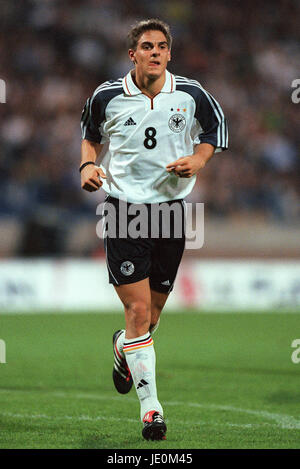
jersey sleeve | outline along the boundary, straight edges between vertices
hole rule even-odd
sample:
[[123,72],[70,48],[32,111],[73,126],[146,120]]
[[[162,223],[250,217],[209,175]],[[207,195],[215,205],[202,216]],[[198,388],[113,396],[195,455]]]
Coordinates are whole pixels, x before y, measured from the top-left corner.
[[228,148],[228,131],[227,122],[221,107],[217,101],[206,91],[202,88],[198,87],[197,93],[194,97],[196,104],[195,117],[199,123],[202,129],[194,143],[209,143],[215,147],[215,152],[219,152]]
[[81,124],[82,138],[93,142],[100,143],[106,143],[107,139],[104,134],[103,129],[103,125],[105,118],[105,107],[101,101],[100,97],[101,96],[97,95],[90,98],[88,98],[82,112],[81,120]]

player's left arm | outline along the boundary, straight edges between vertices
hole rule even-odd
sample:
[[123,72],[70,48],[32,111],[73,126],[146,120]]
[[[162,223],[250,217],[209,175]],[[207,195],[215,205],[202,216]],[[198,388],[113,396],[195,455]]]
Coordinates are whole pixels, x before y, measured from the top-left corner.
[[202,143],[195,146],[195,150],[193,155],[182,157],[166,166],[167,170],[170,174],[172,172],[180,177],[189,178],[201,170],[212,157],[215,151],[215,146],[208,143]]
[[168,172],[172,172],[180,177],[190,178],[203,168],[211,158],[215,152],[219,152],[228,148],[228,134],[227,123],[223,112],[218,102],[206,91],[198,84],[194,86],[192,91],[196,106],[194,116],[201,126],[201,132],[198,136],[199,144],[194,147],[195,149],[193,155],[182,157],[168,164],[166,168]]

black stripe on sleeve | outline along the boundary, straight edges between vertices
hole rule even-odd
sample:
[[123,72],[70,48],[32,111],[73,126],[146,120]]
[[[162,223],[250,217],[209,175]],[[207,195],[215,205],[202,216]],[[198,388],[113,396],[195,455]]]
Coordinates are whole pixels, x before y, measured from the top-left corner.
[[176,82],[176,89],[186,92],[192,96],[196,105],[195,116],[204,131],[199,135],[200,143],[208,143],[217,148],[224,150],[228,148],[228,136],[227,123],[222,110],[218,102],[207,92],[199,84],[188,82],[188,80],[180,79]]
[[98,143],[101,143],[102,137],[103,137],[100,130],[100,125],[104,122],[105,118],[105,114],[106,108],[111,99],[123,92],[123,88],[120,86],[109,87],[111,86],[99,87],[98,91],[96,90],[93,96],[88,99],[82,113],[81,124],[82,134],[82,138]]

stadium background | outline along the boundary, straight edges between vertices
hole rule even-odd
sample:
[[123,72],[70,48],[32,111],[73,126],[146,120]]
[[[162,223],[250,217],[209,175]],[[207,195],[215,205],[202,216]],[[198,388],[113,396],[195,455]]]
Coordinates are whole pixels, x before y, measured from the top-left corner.
[[[222,362],[228,373],[228,404],[232,379],[239,381],[235,368],[252,370],[254,395],[266,373],[274,389],[274,400],[260,405],[247,395],[246,404],[276,412],[282,409],[296,415],[298,368],[290,361],[291,341],[300,336],[298,315],[287,315],[285,311],[299,312],[300,298],[300,160],[299,105],[292,102],[292,81],[299,78],[300,49],[299,42],[299,2],[287,0],[257,2],[230,0],[179,1],[61,0],[9,2],[1,0],[0,5],[0,78],[6,82],[6,104],[0,104],[0,307],[1,313],[0,336],[7,344],[7,365],[0,365],[3,397],[7,389],[32,389],[32,400],[39,389],[77,388],[95,390],[99,384],[96,378],[82,374],[98,367],[95,349],[89,351],[90,341],[101,339],[110,348],[110,328],[116,325],[120,307],[112,288],[107,285],[102,241],[96,236],[96,205],[105,198],[102,191],[92,194],[81,190],[78,170],[81,138],[79,120],[85,100],[101,82],[123,76],[130,68],[124,38],[129,28],[139,18],[158,17],[170,23],[174,41],[169,71],[196,79],[220,101],[229,123],[230,149],[221,155],[216,155],[202,172],[188,201],[205,203],[205,245],[198,251],[187,251],[168,310],[180,313],[169,317],[161,326],[162,341],[156,347],[167,347],[179,334],[176,324],[181,324],[182,345],[190,352],[188,325],[204,332],[204,340],[199,345],[203,358],[203,374],[215,369],[217,377],[211,388],[218,388],[217,363]],[[225,441],[207,438],[206,446],[272,446],[276,440],[251,435],[248,439]],[[57,315],[19,316],[18,312],[61,312],[103,312],[101,322],[88,314],[59,319]],[[4,446],[39,447],[37,439],[18,439],[13,426]],[[91,368],[73,362],[71,352],[82,341],[83,356],[89,355]],[[72,446],[72,441],[51,440],[49,427],[49,446]],[[205,355],[205,346],[218,340],[215,354]],[[108,439],[106,444],[130,447],[129,440],[112,442]],[[37,355],[42,356],[51,376],[45,375],[45,366],[37,365]],[[276,443],[284,447],[294,444],[288,436]],[[110,354],[103,348],[107,369],[110,374]],[[167,363],[160,379],[164,393],[164,379],[169,373]],[[291,387],[285,389],[281,381],[288,373]],[[212,401],[222,405],[226,391]],[[173,365],[186,368],[181,355]],[[62,355],[67,357],[64,370],[58,363]],[[275,377],[274,360],[282,373]],[[20,415],[17,403],[11,415]],[[103,380],[107,379],[105,366],[101,371]],[[199,382],[193,373],[186,379]],[[274,313],[268,320],[263,311]],[[240,404],[244,384],[240,383]],[[55,352],[51,349],[50,342],[55,343]],[[245,375],[245,389],[250,384]],[[73,331],[68,342],[69,326]],[[112,391],[105,383],[107,395]],[[218,315],[223,309],[230,313]],[[222,377],[225,390],[227,381]]]
[[[0,255],[2,259],[103,259],[103,243],[95,234],[95,226],[99,218],[95,213],[96,207],[104,198],[104,191],[91,194],[81,190],[78,171],[80,140],[79,118],[86,99],[99,84],[107,79],[123,76],[130,68],[124,38],[131,25],[139,18],[158,16],[170,23],[174,38],[170,71],[196,79],[220,101],[228,118],[230,133],[230,150],[214,158],[201,173],[195,188],[188,201],[205,203],[205,241],[203,249],[186,251],[185,259],[267,259],[294,260],[300,257],[299,228],[300,215],[299,152],[299,106],[291,101],[292,81],[297,78],[300,58],[298,24],[299,3],[291,1],[257,2],[254,8],[251,2],[227,1],[121,1],[44,1],[1,2],[1,78],[5,80],[7,88],[7,103],[0,106],[1,182],[0,218],[1,222]],[[261,270],[262,264],[252,265],[251,273],[246,270],[248,297],[258,295],[267,300],[257,303],[259,307],[269,303],[271,307],[294,307],[300,303],[300,283],[290,271],[299,272],[289,265],[283,292],[279,294],[276,281]],[[0,290],[0,303],[3,308],[35,303],[40,306],[35,287],[27,281],[34,276],[42,279],[37,271],[28,270],[18,279],[8,273],[9,265],[4,263],[0,272],[6,272]],[[230,298],[225,307],[229,308],[234,285],[218,284],[226,265],[222,263],[211,288],[199,280],[201,285],[189,285],[188,278],[195,277],[189,270],[180,284],[183,292],[178,301],[185,304],[207,305],[206,297],[227,291]],[[206,296],[195,298],[193,291],[210,289]],[[52,268],[52,278],[59,275]],[[188,291],[190,300],[183,303]],[[221,304],[218,298],[211,305]],[[61,296],[56,301],[63,304]],[[49,306],[52,296],[49,290]]]

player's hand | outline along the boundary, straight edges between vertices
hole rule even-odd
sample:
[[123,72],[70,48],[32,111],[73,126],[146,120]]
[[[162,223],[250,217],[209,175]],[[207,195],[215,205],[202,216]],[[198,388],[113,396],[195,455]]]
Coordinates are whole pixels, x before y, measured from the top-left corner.
[[205,166],[205,161],[201,157],[194,155],[182,157],[166,166],[167,172],[171,173],[172,172],[177,176],[183,178],[190,178]]
[[106,179],[106,175],[105,174],[101,168],[95,165],[86,165],[81,172],[81,188],[90,192],[96,191],[101,187],[103,183],[100,178],[102,178]]

